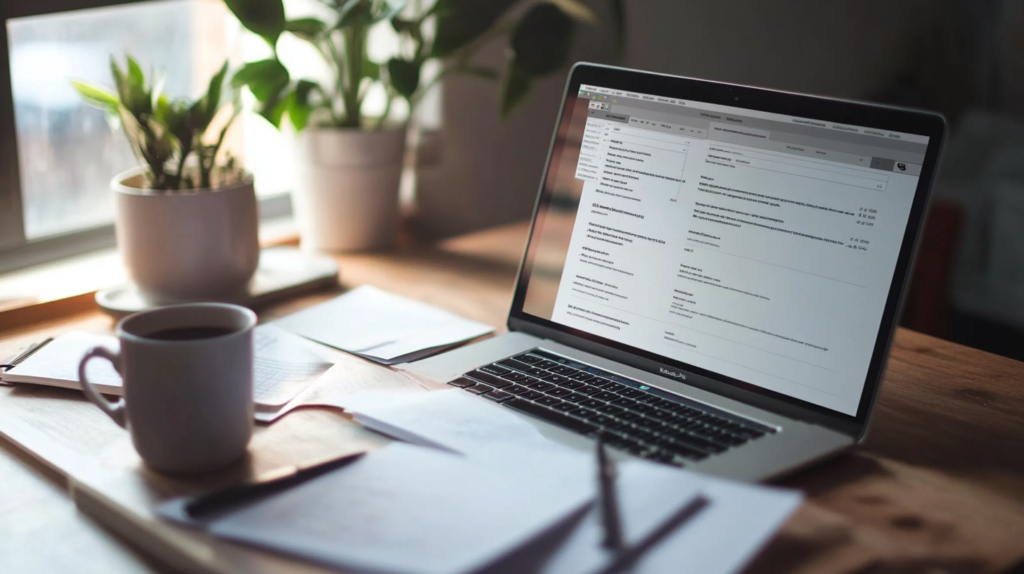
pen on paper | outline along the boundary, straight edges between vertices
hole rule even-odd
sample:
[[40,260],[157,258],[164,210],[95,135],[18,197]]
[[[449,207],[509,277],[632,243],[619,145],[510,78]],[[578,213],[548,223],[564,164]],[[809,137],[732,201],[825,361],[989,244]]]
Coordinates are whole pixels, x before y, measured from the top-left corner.
[[606,549],[617,552],[622,549],[622,530],[616,490],[617,469],[614,462],[609,459],[604,444],[603,435],[598,435],[596,445],[599,489],[598,487],[599,498],[598,503],[604,535],[602,545]]

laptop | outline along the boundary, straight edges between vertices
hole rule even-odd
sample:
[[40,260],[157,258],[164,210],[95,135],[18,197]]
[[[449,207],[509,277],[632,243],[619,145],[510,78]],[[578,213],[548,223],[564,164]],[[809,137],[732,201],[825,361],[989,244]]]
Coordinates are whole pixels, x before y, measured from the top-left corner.
[[571,69],[545,167],[508,320],[508,332],[410,365],[410,369],[501,405],[559,443],[589,451],[599,433],[619,457],[636,457],[738,480],[757,481],[778,477],[847,450],[865,438],[906,287],[945,131],[944,118],[933,113],[582,63]]

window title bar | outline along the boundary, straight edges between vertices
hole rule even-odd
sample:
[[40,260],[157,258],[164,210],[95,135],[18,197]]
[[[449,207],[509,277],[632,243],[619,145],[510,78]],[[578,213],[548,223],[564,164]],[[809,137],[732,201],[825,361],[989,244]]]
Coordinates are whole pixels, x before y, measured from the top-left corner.
[[913,134],[837,123],[759,111],[744,108],[642,94],[621,90],[616,90],[589,85],[580,85],[580,92],[589,92],[611,98],[610,103],[618,103],[617,98],[637,100],[679,106],[724,114],[731,114],[801,125],[823,129],[863,135],[893,140],[924,144],[928,143],[929,137]]

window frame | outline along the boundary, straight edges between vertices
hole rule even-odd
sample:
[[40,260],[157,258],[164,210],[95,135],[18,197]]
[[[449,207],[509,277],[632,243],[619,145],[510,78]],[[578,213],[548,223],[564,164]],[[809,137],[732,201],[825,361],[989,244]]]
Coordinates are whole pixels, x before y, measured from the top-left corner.
[[[6,0],[0,3],[0,274],[27,267],[114,246],[116,242],[114,223],[31,240],[25,237],[24,210],[10,63],[10,49],[7,25],[9,19],[44,15],[79,10],[127,5],[160,0]],[[292,216],[291,193],[284,192],[259,198],[260,220]]]

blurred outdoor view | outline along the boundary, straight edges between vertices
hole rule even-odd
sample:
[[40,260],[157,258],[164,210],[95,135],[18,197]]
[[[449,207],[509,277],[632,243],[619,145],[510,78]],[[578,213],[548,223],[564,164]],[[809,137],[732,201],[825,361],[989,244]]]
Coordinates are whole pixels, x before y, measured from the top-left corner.
[[[109,63],[112,54],[124,65],[124,54],[132,54],[149,74],[163,70],[164,92],[173,97],[196,98],[205,90],[210,77],[229,56],[232,70],[249,61],[269,56],[269,47],[257,36],[243,32],[220,0],[163,0],[8,20],[11,69],[26,236],[29,240],[110,224],[114,219],[114,205],[109,183],[116,174],[138,165],[121,133],[111,130],[102,111],[85,105],[69,85],[71,77],[113,89]],[[291,191],[293,167],[288,145],[289,129],[280,132],[253,112],[246,112],[234,125],[225,146],[255,174],[257,193],[262,196]],[[293,77],[328,79],[331,73],[310,45],[286,35],[277,46]],[[368,40],[371,59],[386,60],[398,40],[389,27],[378,27]],[[314,0],[286,0],[287,17],[330,16],[330,11]],[[370,91],[365,110],[370,116],[384,109],[384,94]],[[247,93],[242,105],[251,110],[253,100]]]
[[113,222],[113,198],[108,184],[114,175],[137,164],[123,135],[112,131],[102,111],[85,105],[69,85],[68,78],[77,78],[113,88],[108,59],[114,54],[124,66],[123,54],[130,53],[141,62],[149,74],[153,65],[164,70],[167,91],[177,94],[191,94],[199,88],[193,85],[192,39],[195,31],[188,0],[175,0],[130,6],[87,10],[10,20],[8,26],[13,94],[27,240]]

